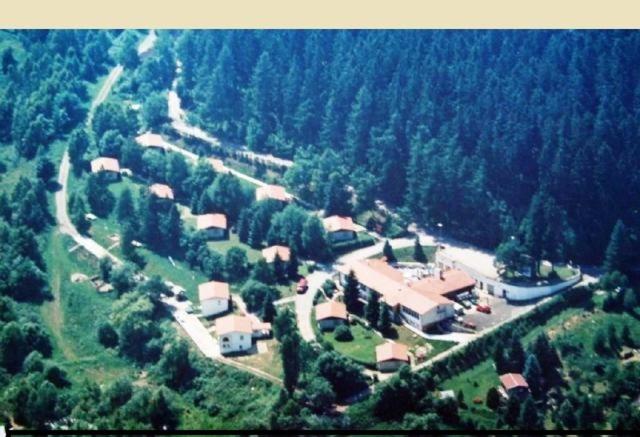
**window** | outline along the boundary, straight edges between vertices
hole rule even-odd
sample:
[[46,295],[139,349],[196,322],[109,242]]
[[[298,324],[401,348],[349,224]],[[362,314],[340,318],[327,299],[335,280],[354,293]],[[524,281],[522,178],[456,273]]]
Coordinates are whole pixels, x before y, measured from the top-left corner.
[[242,334],[240,337],[240,340],[243,340],[244,338],[244,337]]
[[487,285],[487,290],[489,294],[493,295],[494,293],[494,286],[490,284]]
[[229,340],[229,338],[227,337],[223,337],[222,340],[224,342],[228,342]]

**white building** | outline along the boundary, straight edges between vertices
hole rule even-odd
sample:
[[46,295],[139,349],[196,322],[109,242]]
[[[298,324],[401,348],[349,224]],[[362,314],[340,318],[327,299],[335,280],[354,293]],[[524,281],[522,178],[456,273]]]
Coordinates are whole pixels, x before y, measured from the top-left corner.
[[474,279],[478,290],[485,291],[489,294],[512,301],[526,301],[545,297],[567,288],[579,282],[582,277],[579,271],[565,281],[549,284],[542,281],[537,285],[529,285],[525,286],[506,283],[501,281],[500,276],[494,264],[494,256],[476,249],[455,247],[447,247],[436,252],[436,266],[441,269],[454,268],[464,271]]
[[202,315],[206,317],[222,313],[228,311],[230,307],[230,297],[229,286],[226,282],[211,281],[204,283],[198,285],[198,292]]
[[235,315],[227,315],[216,320],[216,332],[218,336],[220,351],[222,354],[226,354],[250,350],[252,346],[252,338],[253,332],[251,320],[248,317]]

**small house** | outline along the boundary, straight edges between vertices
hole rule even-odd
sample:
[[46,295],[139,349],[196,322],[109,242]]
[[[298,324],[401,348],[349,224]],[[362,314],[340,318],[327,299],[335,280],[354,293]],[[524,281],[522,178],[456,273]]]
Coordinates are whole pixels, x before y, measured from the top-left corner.
[[500,375],[499,379],[501,384],[501,388],[503,393],[507,397],[516,396],[521,399],[525,398],[529,393],[529,388],[528,384],[522,374],[516,373],[508,373],[506,374]]
[[198,289],[199,299],[201,306],[202,315],[206,317],[222,313],[228,311],[230,307],[230,293],[228,283],[215,281],[211,281],[205,283],[199,284]]
[[252,322],[248,317],[235,315],[227,315],[216,320],[216,332],[218,337],[220,350],[221,354],[226,354],[250,350],[252,346],[252,337],[253,333]]
[[283,186],[277,185],[267,185],[256,188],[256,199],[257,201],[269,199],[276,200],[284,203],[288,203],[293,200],[293,196],[285,191],[287,190]]
[[167,148],[166,143],[162,137],[157,134],[153,134],[149,131],[145,133],[136,137],[135,141],[143,147],[160,151],[165,152]]
[[118,160],[114,158],[106,157],[99,157],[91,161],[91,172],[95,174],[99,173],[104,175],[111,180],[118,180],[120,177],[120,168]]
[[168,185],[156,183],[150,186],[149,189],[150,193],[161,199],[174,200],[174,194],[172,189]]
[[345,304],[331,299],[330,301],[316,305],[315,309],[316,319],[319,329],[323,331],[335,329],[338,325],[345,324],[348,320],[348,316]]
[[355,226],[351,217],[346,217],[334,215],[323,219],[323,225],[331,242],[338,242],[351,240],[356,238]]
[[265,259],[267,263],[273,263],[277,254],[283,262],[288,262],[290,259],[290,249],[285,246],[276,245],[268,247],[262,250],[262,254]]
[[375,350],[376,354],[376,361],[378,370],[382,372],[390,372],[398,370],[401,366],[410,364],[410,361],[408,353],[408,349],[406,345],[399,343],[388,342],[381,345],[377,346]]
[[227,238],[227,217],[223,214],[204,214],[202,215],[198,215],[196,219],[197,221],[196,226],[198,231],[200,231],[204,233],[208,239],[222,239]]

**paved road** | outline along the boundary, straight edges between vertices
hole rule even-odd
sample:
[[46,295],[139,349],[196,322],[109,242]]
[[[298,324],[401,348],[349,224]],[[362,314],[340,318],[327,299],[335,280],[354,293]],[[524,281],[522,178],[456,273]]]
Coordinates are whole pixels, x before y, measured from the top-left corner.
[[104,102],[116,81],[123,72],[123,65],[116,65],[110,72],[98,94],[94,99],[91,104],[86,123],[87,123],[87,127],[91,125],[93,116],[95,110],[100,104]]
[[298,327],[301,335],[304,340],[309,341],[315,340],[315,334],[311,322],[311,314],[313,307],[313,299],[317,291],[321,286],[325,280],[330,279],[333,273],[333,269],[321,269],[319,265],[317,270],[307,276],[308,285],[308,289],[306,293],[296,295],[296,314]]

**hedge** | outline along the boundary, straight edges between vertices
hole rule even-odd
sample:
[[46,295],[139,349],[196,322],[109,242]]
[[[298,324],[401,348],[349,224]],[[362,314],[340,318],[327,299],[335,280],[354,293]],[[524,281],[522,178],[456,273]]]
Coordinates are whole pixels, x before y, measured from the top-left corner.
[[368,235],[363,237],[361,236],[354,240],[336,243],[331,246],[333,254],[337,256],[355,250],[365,247],[371,246],[375,244],[375,239]]

